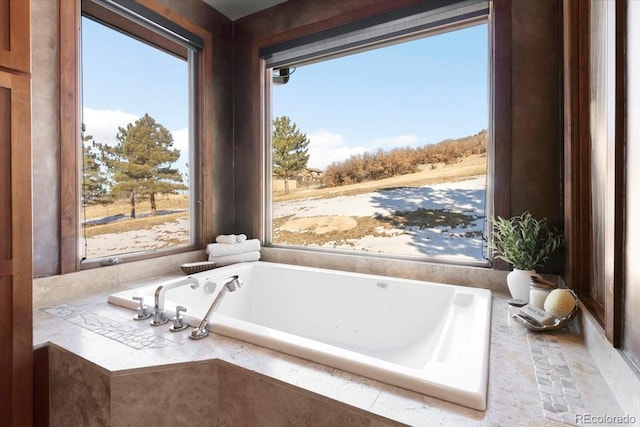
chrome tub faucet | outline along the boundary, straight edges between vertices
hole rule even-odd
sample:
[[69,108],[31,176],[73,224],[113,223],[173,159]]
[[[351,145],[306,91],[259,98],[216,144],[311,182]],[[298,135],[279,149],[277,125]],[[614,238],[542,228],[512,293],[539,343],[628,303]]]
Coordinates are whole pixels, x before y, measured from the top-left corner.
[[219,306],[227,292],[233,292],[242,286],[242,282],[240,280],[238,275],[233,275],[225,280],[220,291],[202,320],[199,326],[190,333],[190,338],[195,340],[205,338],[209,333],[207,326],[211,315]]
[[168,290],[176,288],[181,286],[190,285],[191,289],[197,289],[199,286],[199,281],[191,276],[161,285],[156,290],[154,296],[154,306],[150,323],[153,326],[159,326],[167,323],[169,319],[164,315],[164,306],[165,294]]

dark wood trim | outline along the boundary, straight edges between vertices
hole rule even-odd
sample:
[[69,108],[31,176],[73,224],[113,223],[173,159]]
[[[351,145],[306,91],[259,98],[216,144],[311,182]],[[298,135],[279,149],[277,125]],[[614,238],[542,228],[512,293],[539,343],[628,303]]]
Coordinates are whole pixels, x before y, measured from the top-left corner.
[[181,45],[169,39],[118,14],[96,3],[88,1],[81,3],[82,14],[89,16],[107,26],[122,32],[139,40],[145,43],[150,44],[166,52],[184,59],[187,59],[187,49]]
[[492,159],[493,167],[494,215],[508,217],[512,216],[510,195],[511,191],[511,144],[512,132],[511,125],[512,119],[511,50],[511,0],[494,0],[491,21],[491,37],[493,57],[492,65],[493,107],[493,148]]
[[80,225],[79,211],[80,143],[79,104],[79,45],[80,23],[80,0],[70,0],[59,2],[59,17],[60,41],[59,45],[60,71],[60,274],[78,271],[80,263],[78,232]]
[[[585,309],[589,310],[600,324],[608,340],[616,347],[621,345],[622,329],[624,278],[624,246],[625,172],[626,95],[626,2],[616,0],[616,14],[615,35],[616,41],[615,64],[615,142],[607,147],[609,155],[613,156],[613,169],[606,172],[607,187],[614,190],[613,203],[602,208],[601,215],[606,215],[614,233],[612,246],[605,248],[603,259],[593,261],[592,241],[591,150],[590,111],[591,97],[590,68],[591,36],[589,3],[578,0],[563,0],[564,36],[564,132],[565,146],[564,151],[565,233],[567,237],[566,252],[566,271],[565,280],[568,286],[575,290],[581,299]],[[597,301],[591,294],[593,275],[593,262],[597,262],[605,269],[604,304]]]
[[564,193],[565,217],[564,222],[566,241],[565,281],[569,287],[575,290],[598,321],[603,323],[603,311],[597,302],[590,297],[590,284],[592,279],[590,271],[591,247],[591,188],[589,116],[589,93],[590,89],[589,74],[589,12],[588,3],[572,0],[563,1],[564,89]]
[[615,347],[620,347],[622,339],[623,325],[623,298],[625,270],[625,230],[625,197],[627,189],[625,179],[626,160],[625,156],[626,138],[626,102],[627,90],[626,77],[627,57],[626,53],[627,39],[627,1],[616,0],[615,39],[616,43],[615,62],[615,124],[614,183],[614,217],[613,265],[613,276],[605,291],[605,331],[607,337]]
[[[60,118],[61,134],[60,159],[61,165],[60,208],[61,212],[60,237],[60,273],[64,274],[88,268],[100,267],[99,263],[91,263],[81,264],[79,247],[80,219],[79,214],[80,198],[79,194],[80,182],[80,148],[79,101],[78,97],[80,80],[79,69],[79,46],[81,6],[80,0],[60,1]],[[205,40],[205,47],[199,54],[197,63],[196,112],[197,146],[196,150],[197,162],[194,182],[197,187],[194,197],[198,200],[195,204],[196,232],[194,244],[171,251],[160,251],[162,256],[175,253],[187,252],[204,247],[205,242],[213,239],[213,203],[212,198],[214,182],[212,168],[214,154],[212,149],[213,137],[213,126],[210,120],[204,118],[213,117],[212,95],[213,91],[212,77],[213,37],[211,33],[173,10],[153,0],[140,0],[139,3],[177,23]],[[137,261],[160,256],[156,253],[127,257],[127,261]]]
[[[491,65],[492,105],[492,127],[493,135],[490,139],[491,156],[489,158],[490,178],[492,182],[493,216],[512,217],[511,198],[511,176],[512,154],[511,144],[512,134],[512,65],[511,42],[512,37],[511,24],[511,0],[494,0],[492,4],[491,23],[491,31],[492,57]],[[510,265],[502,260],[494,259],[494,268],[505,270],[511,269]]]
[[584,135],[584,126],[580,124],[588,119],[588,112],[584,107],[586,101],[588,106],[589,80],[583,73],[588,69],[588,9],[580,7],[579,2],[572,0],[564,0],[563,4],[564,98],[564,196],[565,215],[564,224],[566,240],[565,280],[568,286],[580,294],[589,289],[590,278],[584,261],[590,259],[590,232],[589,228],[591,211],[590,206],[590,182],[588,135]]

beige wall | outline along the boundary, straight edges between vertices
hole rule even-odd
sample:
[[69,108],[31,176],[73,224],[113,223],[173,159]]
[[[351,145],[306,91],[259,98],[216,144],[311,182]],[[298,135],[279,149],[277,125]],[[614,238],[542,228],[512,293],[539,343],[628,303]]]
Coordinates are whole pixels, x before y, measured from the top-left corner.
[[60,207],[59,195],[60,191],[59,180],[60,160],[59,156],[60,132],[59,119],[59,94],[58,1],[33,1],[31,6],[32,14],[32,107],[33,215],[33,234],[34,272],[36,276],[54,274],[58,271]]

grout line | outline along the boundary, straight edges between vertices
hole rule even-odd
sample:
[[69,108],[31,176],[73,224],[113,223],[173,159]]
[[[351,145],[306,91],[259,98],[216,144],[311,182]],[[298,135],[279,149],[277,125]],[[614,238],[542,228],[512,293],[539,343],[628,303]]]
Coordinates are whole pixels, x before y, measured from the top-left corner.
[[[544,417],[572,425],[577,425],[577,415],[587,413],[581,393],[574,379],[557,339],[540,334],[528,333],[527,338],[533,365]],[[592,425],[582,423],[579,425]]]
[[133,325],[121,323],[68,304],[60,304],[49,307],[41,308],[41,311],[62,319],[82,328],[90,331],[128,346],[135,349],[162,348],[180,345],[180,343],[166,339],[157,335],[142,331]]

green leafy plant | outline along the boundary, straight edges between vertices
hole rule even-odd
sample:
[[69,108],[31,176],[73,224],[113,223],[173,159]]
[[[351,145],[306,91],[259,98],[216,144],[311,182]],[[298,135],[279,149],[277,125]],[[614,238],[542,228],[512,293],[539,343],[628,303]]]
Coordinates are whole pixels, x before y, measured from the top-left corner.
[[489,243],[489,247],[493,250],[496,257],[512,264],[515,269],[526,270],[532,270],[536,267],[542,265],[548,261],[550,255],[564,243],[564,236],[549,229],[546,218],[538,220],[527,211],[520,215],[507,219],[500,217],[490,220],[493,225],[493,241]]

